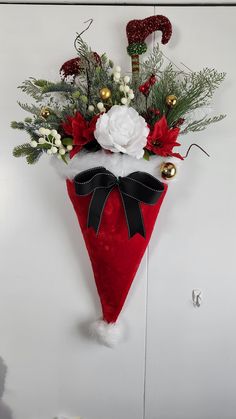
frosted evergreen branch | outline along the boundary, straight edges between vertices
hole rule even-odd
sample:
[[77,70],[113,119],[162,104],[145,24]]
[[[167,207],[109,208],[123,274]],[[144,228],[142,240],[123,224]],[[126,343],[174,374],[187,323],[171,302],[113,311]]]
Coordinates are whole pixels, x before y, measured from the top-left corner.
[[42,98],[42,89],[41,87],[36,85],[37,80],[34,78],[29,78],[29,79],[23,82],[22,85],[17,88],[19,88],[25,93],[35,99],[37,102],[41,100]]
[[163,64],[163,55],[161,51],[160,50],[159,45],[158,43],[155,47],[154,45],[153,51],[149,56],[141,65],[142,72],[143,74],[143,78],[146,78],[152,74],[157,74]]
[[199,120],[189,123],[181,132],[181,134],[186,134],[190,132],[197,132],[202,131],[207,128],[208,125],[218,122],[222,120],[227,116],[222,114],[220,115],[209,118],[205,117]]
[[53,93],[72,93],[79,89],[75,86],[71,84],[61,81],[62,82],[54,83],[49,83],[42,88],[42,94]]
[[18,101],[19,102],[17,102],[20,107],[25,111],[35,115],[38,116],[40,115],[41,110],[42,109],[34,105],[30,105],[25,103],[22,103]]
[[74,43],[75,48],[79,56],[84,58],[88,57],[91,51],[87,44],[82,38],[78,33]]

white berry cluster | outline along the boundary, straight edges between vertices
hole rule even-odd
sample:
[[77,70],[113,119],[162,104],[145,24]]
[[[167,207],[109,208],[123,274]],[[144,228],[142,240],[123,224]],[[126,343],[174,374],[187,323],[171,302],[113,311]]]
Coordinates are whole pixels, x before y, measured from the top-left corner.
[[51,130],[46,128],[40,127],[42,128],[39,128],[38,132],[40,136],[38,140],[38,142],[34,140],[30,143],[33,148],[35,148],[39,145],[47,144],[51,147],[47,149],[47,154],[49,155],[56,154],[59,159],[69,151],[71,151],[73,147],[72,145],[68,145],[64,147],[61,140],[61,135],[55,129]]
[[106,112],[106,109],[103,103],[104,102],[98,102],[97,105],[97,107],[100,113],[101,112],[102,114],[102,112]]
[[129,81],[130,83],[130,77],[128,76],[126,76],[122,79],[124,80],[121,80],[119,89],[124,95],[121,99],[121,103],[124,105],[129,105],[130,101],[134,99],[134,95],[133,91],[128,85]]
[[113,76],[114,81],[120,84],[119,89],[124,95],[121,99],[121,103],[124,105],[129,105],[130,102],[133,98],[134,100],[134,95],[133,90],[129,87],[130,77],[128,76],[121,77],[121,68],[120,66],[116,66],[115,69]]
[[[103,103],[104,102],[98,102],[97,105],[96,105],[100,113],[101,112],[106,112],[106,109]],[[89,105],[88,107],[88,111],[92,113],[95,112],[95,107],[93,105]]]
[[120,81],[121,75],[121,68],[120,66],[116,66],[114,69],[113,78],[114,81],[118,83]]

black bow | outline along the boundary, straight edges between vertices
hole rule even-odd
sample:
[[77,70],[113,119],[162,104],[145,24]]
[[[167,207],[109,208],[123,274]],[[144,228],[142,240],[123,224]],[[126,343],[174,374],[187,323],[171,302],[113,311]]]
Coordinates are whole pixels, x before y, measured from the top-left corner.
[[130,238],[137,233],[145,237],[145,231],[140,206],[140,202],[151,205],[157,202],[164,190],[164,185],[158,180],[148,173],[138,171],[130,174],[124,177],[117,177],[103,167],[96,167],[82,172],[75,176],[74,181],[76,194],[80,196],[85,196],[93,193],[90,204],[88,214],[87,226],[93,228],[98,235],[99,229],[105,204],[112,190],[116,187],[118,187],[123,204]]

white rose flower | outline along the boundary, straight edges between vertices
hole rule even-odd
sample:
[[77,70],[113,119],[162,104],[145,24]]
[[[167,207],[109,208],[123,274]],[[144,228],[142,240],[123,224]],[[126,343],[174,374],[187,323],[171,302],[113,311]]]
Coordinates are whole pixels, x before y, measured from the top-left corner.
[[149,129],[145,120],[142,116],[140,116],[136,110],[131,107],[115,105],[105,114],[101,115],[96,124],[96,128],[94,134],[95,137],[102,148],[115,152],[122,152],[138,159],[142,158],[144,154],[144,147],[146,146]]

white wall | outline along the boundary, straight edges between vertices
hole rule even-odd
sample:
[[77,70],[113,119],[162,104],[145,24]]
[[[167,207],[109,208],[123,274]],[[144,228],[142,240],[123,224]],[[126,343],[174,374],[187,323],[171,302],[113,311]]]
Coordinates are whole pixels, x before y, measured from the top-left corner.
[[[61,412],[88,419],[217,419],[230,419],[235,417],[235,340],[232,332],[235,315],[234,294],[235,205],[235,181],[234,163],[236,148],[234,134],[235,64],[234,44],[236,8],[174,8],[139,6],[74,6],[0,5],[1,116],[0,175],[1,194],[0,219],[1,260],[0,295],[0,354],[8,366],[7,384],[4,399],[11,408],[16,419],[50,419]],[[73,46],[74,35],[88,18],[94,18],[94,23],[85,38],[97,52],[107,51],[123,68],[129,70],[129,59],[125,52],[125,25],[132,17],[143,18],[154,13],[164,13],[173,23],[174,35],[164,52],[172,59],[183,62],[195,70],[207,65],[229,73],[223,89],[217,93],[214,105],[216,111],[228,114],[227,120],[205,132],[183,138],[183,151],[192,142],[199,142],[212,155],[210,160],[196,149],[184,164],[180,179],[170,187],[152,239],[148,255],[143,261],[122,315],[129,331],[125,342],[112,351],[89,340],[85,332],[87,323],[99,316],[100,310],[88,258],[74,214],[63,184],[44,158],[36,167],[28,167],[23,160],[16,160],[10,155],[13,146],[24,141],[25,135],[9,129],[10,120],[21,120],[25,116],[15,102],[23,99],[16,87],[28,76],[56,79],[59,66],[74,55]],[[204,298],[202,307],[197,310],[191,304],[192,288],[202,288]]]

